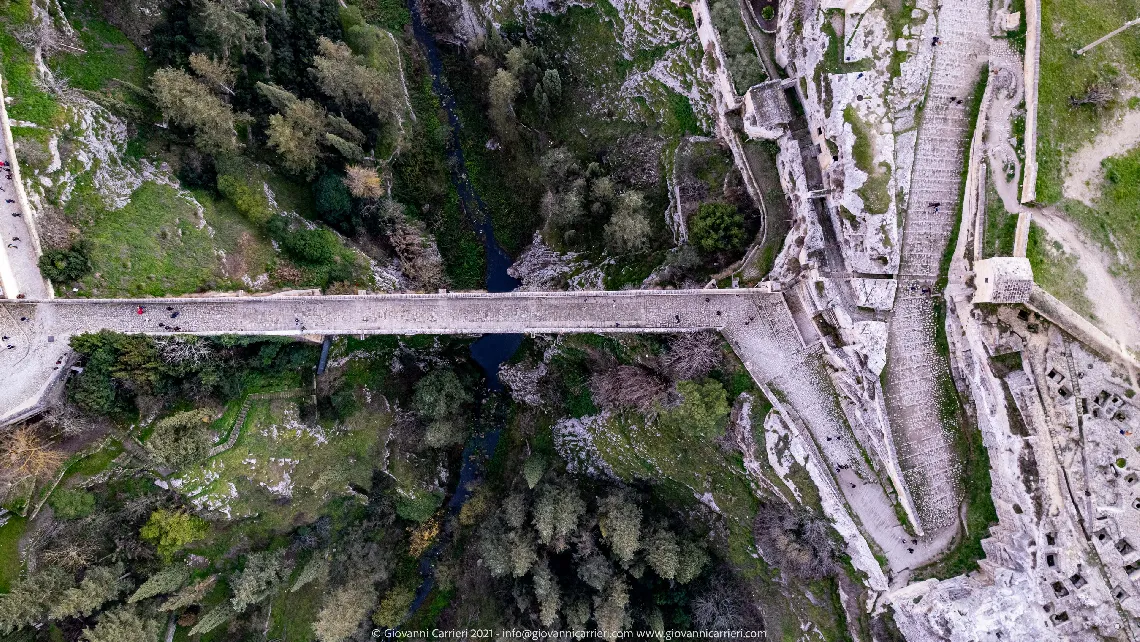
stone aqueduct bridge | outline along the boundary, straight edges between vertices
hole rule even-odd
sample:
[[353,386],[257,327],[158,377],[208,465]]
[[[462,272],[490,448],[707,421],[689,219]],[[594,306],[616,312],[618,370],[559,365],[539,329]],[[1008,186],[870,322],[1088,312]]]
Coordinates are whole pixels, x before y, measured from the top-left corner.
[[[835,478],[827,481],[829,495],[846,502],[867,532],[887,551],[892,568],[903,568],[919,560],[895,558],[883,534],[903,532],[879,475],[871,470],[839,405],[836,390],[824,362],[824,349],[814,332],[812,343],[805,343],[797,323],[811,324],[811,320],[794,317],[781,293],[760,289],[590,292],[401,294],[346,296],[287,296],[116,300],[0,301],[0,331],[12,349],[0,349],[0,425],[29,414],[68,368],[70,336],[105,329],[123,333],[219,335],[224,334],[295,336],[308,335],[632,332],[674,333],[707,329],[720,331],[784,418],[806,438],[819,460],[825,462]],[[173,320],[168,306],[179,313]]]
[[[0,345],[0,420],[12,418],[34,405],[43,389],[67,363],[69,336],[106,329],[124,333],[217,335],[226,334],[296,336],[309,335],[541,333],[606,332],[679,332],[706,329],[721,330],[785,324],[796,332],[781,294],[763,290],[701,290],[598,292],[400,294],[348,296],[288,296],[145,299],[92,299],[0,302],[0,331],[6,338]],[[771,378],[765,367],[766,350],[782,353],[804,347],[796,333],[782,346],[760,342],[757,354],[743,354],[741,358],[755,360],[763,379]],[[168,306],[179,313],[173,320]]]

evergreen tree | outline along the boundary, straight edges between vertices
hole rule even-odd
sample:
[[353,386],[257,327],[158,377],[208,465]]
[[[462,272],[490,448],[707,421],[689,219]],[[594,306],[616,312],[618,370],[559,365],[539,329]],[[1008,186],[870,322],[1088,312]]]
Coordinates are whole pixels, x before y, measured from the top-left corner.
[[578,577],[584,582],[595,590],[600,591],[609,581],[613,574],[613,569],[610,563],[604,555],[595,552],[580,562],[577,568]]
[[651,568],[662,578],[668,580],[674,579],[679,565],[680,549],[675,535],[667,529],[657,528],[646,541],[646,560]]
[[639,507],[631,501],[624,493],[616,492],[604,498],[600,503],[601,517],[599,521],[604,539],[608,542],[615,557],[624,565],[630,564],[641,545],[640,536],[642,513]]
[[550,116],[550,100],[540,84],[536,84],[532,96],[536,109],[539,113],[540,117],[545,121]]
[[566,629],[574,631],[585,630],[591,616],[591,610],[588,598],[580,597],[568,605],[564,609],[564,614],[566,622]]
[[[274,114],[269,117],[268,136],[268,143],[280,156],[282,165],[290,172],[310,180],[317,167],[321,150],[320,145],[325,139],[325,114],[323,109],[313,101],[307,99],[302,101],[297,101],[288,107],[284,113]],[[317,200],[320,208],[321,201]]]
[[290,589],[290,592],[296,592],[306,585],[312,582],[316,582],[322,584],[327,581],[329,572],[329,563],[327,559],[320,555],[314,555],[312,559],[303,567]]
[[48,608],[65,591],[74,585],[74,579],[70,573],[58,567],[47,567],[15,582],[7,594],[0,594],[0,633],[7,635],[18,629],[37,623],[45,618]]
[[234,617],[235,613],[232,608],[228,603],[222,603],[215,607],[204,615],[193,627],[190,631],[191,636],[199,635],[207,633],[227,622]]
[[513,104],[521,89],[520,83],[514,74],[504,69],[499,69],[491,81],[488,92],[489,116],[492,124],[500,139],[506,143],[514,141],[517,137],[517,121]]
[[533,535],[525,531],[516,531],[509,537],[511,561],[511,572],[516,578],[524,576],[531,568],[537,560]]
[[405,586],[397,586],[390,589],[380,603],[379,607],[372,617],[372,621],[379,627],[386,629],[395,629],[407,618],[409,609],[415,597],[414,588]]
[[149,577],[128,599],[129,605],[157,595],[168,594],[181,588],[188,578],[189,574],[186,568],[181,566],[171,566],[163,569]]
[[547,627],[553,626],[557,620],[559,611],[561,607],[561,593],[557,579],[551,571],[545,559],[540,562],[533,568],[533,578],[536,596],[540,605],[539,614],[539,619],[542,624]]
[[201,581],[183,588],[161,605],[160,611],[177,611],[191,605],[200,603],[214,586],[217,580],[217,575],[213,575]]
[[100,616],[95,627],[82,630],[82,639],[88,642],[156,642],[159,634],[159,624],[156,620],[140,617],[135,608],[127,606],[105,613]]
[[403,95],[403,89],[398,86],[399,80],[394,74],[382,72],[368,65],[366,58],[355,56],[347,45],[322,37],[319,41],[319,55],[314,57],[312,73],[322,91],[343,107],[365,106],[376,115],[385,117],[395,112],[398,105],[396,98]]
[[536,453],[530,456],[524,464],[523,471],[523,475],[529,489],[533,489],[538,484],[546,470],[548,465],[547,457]]
[[245,568],[236,574],[230,582],[234,594],[231,603],[235,611],[240,613],[250,605],[261,601],[273,594],[288,577],[289,570],[284,563],[284,550],[253,553],[246,558]]
[[456,415],[461,407],[471,401],[471,396],[457,376],[453,371],[444,369],[436,369],[415,383],[413,403],[417,413],[426,421],[451,418]]
[[629,629],[629,619],[627,608],[629,602],[628,585],[621,578],[614,578],[606,587],[604,592],[594,598],[595,605],[594,612],[598,629],[609,637],[613,637],[615,633]]
[[692,542],[685,541],[681,545],[674,579],[681,584],[686,584],[697,578],[709,561],[708,555],[703,548]]
[[194,131],[195,146],[208,154],[218,154],[235,150],[237,145],[234,115],[231,108],[212,93],[208,87],[182,70],[170,68],[157,70],[152,79],[152,90],[157,105],[166,119]]
[[77,616],[87,617],[101,608],[104,604],[117,598],[132,586],[131,582],[123,576],[124,572],[124,565],[120,563],[112,566],[101,566],[88,569],[78,587],[66,589],[59,598],[51,603],[49,614],[52,619],[60,619]]
[[549,69],[544,72],[542,80],[542,86],[545,94],[551,102],[556,102],[561,98],[562,90],[562,85],[560,76],[558,71],[554,69]]
[[635,253],[643,252],[648,248],[651,232],[651,226],[645,211],[646,207],[644,197],[640,192],[631,191],[623,193],[618,199],[616,209],[603,230],[608,250],[616,254]]
[[520,529],[526,521],[527,509],[526,497],[520,493],[513,493],[504,500],[502,506],[502,514],[506,522],[512,529]]
[[579,519],[586,511],[586,505],[572,481],[564,480],[557,484],[546,484],[540,493],[533,508],[533,522],[539,535],[539,540],[544,544],[549,544],[554,540],[559,540],[569,535],[577,529]]
[[503,531],[504,525],[500,519],[486,521],[481,529],[481,535],[479,541],[479,550],[485,565],[492,576],[499,577],[508,574],[511,570],[511,560],[509,544]]
[[689,223],[690,240],[698,249],[707,254],[725,251],[737,251],[743,248],[747,242],[743,217],[735,206],[727,203],[705,203],[700,205],[698,212]]
[[318,215],[331,226],[349,234],[354,233],[359,223],[351,195],[344,181],[344,176],[329,172],[321,176],[314,187]]

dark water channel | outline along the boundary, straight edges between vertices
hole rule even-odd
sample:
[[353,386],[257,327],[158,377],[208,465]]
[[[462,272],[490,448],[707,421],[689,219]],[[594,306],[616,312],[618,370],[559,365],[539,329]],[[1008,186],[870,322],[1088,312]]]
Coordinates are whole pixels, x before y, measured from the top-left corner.
[[[471,182],[468,174],[460,136],[461,126],[453,93],[447,84],[438,48],[433,36],[424,23],[418,0],[408,0],[414,34],[427,59],[432,79],[432,87],[447,115],[450,134],[447,145],[451,181],[457,191],[463,212],[483,241],[486,258],[486,290],[490,292],[508,292],[517,288],[520,282],[506,272],[512,261],[496,240],[492,222],[486,207]],[[523,336],[516,334],[492,334],[483,336],[470,346],[472,356],[486,374],[487,389],[482,396],[484,411],[464,449],[458,483],[447,507],[448,518],[455,516],[470,496],[469,485],[482,477],[486,460],[495,451],[504,419],[502,411],[503,404],[496,403],[502,390],[498,375],[500,365],[512,357],[521,343]],[[450,541],[452,534],[448,529],[421,559],[419,568],[423,581],[416,593],[410,612],[418,610],[434,586],[434,568],[437,557]]]

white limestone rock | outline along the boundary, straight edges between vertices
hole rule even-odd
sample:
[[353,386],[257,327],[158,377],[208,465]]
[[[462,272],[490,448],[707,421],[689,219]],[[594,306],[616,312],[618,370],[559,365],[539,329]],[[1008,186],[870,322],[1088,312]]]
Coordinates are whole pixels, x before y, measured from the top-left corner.
[[877,310],[889,310],[893,308],[898,282],[894,279],[851,278],[849,282],[855,298],[856,304],[861,307]]
[[929,580],[911,585],[890,595],[889,602],[894,608],[895,623],[909,642],[943,641],[968,642],[1005,639],[1042,642],[1061,639],[1056,631],[1046,625],[1048,617],[1040,603],[1032,599],[1037,590],[1025,575],[1005,572],[999,575],[992,584],[983,585],[973,578],[960,576],[945,581]]
[[874,321],[861,321],[854,324],[853,328],[849,331],[853,339],[852,344],[856,351],[866,358],[866,366],[877,378],[883,371],[887,362],[886,352],[888,329],[886,322]]

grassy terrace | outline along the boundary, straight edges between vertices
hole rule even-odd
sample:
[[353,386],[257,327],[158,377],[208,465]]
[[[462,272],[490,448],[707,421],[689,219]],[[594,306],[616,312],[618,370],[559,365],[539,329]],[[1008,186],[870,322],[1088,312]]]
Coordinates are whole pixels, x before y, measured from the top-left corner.
[[14,514],[4,526],[0,527],[0,592],[7,592],[12,584],[20,575],[22,563],[20,557],[18,544],[25,531],[27,520]]
[[1074,106],[1070,104],[1070,97],[1083,98],[1092,87],[1121,87],[1127,84],[1125,76],[1140,78],[1140,29],[1128,30],[1080,57],[1073,55],[1073,51],[1088,44],[1140,15],[1140,0],[1042,0],[1042,30],[1039,99],[1039,172],[1037,180],[1037,200],[1053,204],[1062,198],[1063,164],[1066,156],[1092,140],[1108,121],[1106,117],[1111,110],[1122,108],[1123,104],[1111,104],[1102,110],[1090,105]]
[[[253,403],[234,447],[203,463],[179,472],[177,477],[185,483],[183,489],[203,489],[191,495],[214,507],[227,506],[234,518],[256,518],[257,529],[268,533],[287,530],[296,521],[310,521],[319,515],[331,491],[343,489],[347,483],[363,488],[370,488],[375,446],[380,435],[386,431],[389,415],[377,412],[363,412],[353,415],[342,428],[325,422],[320,430],[306,429],[297,423],[300,411],[296,400],[258,400]],[[280,496],[292,497],[288,507],[282,508],[276,500]]]
[[982,257],[976,258],[988,258],[998,256],[1011,256],[1014,248],[1018,215],[1007,212],[1002,201],[995,188],[988,170],[987,177],[985,219],[983,232]]
[[[0,30],[0,71],[4,78],[4,94],[13,100],[6,108],[11,119],[29,122],[45,127],[56,124],[60,116],[60,106],[50,95],[38,88],[35,81],[36,73],[31,53],[25,50],[11,34],[13,29],[26,25],[31,19],[31,0],[9,0],[0,10],[0,22],[3,26]],[[15,128],[19,131],[27,129]]]
[[1103,162],[1104,176],[1101,193],[1092,208],[1075,201],[1065,201],[1062,208],[1074,220],[1105,250],[1105,254],[1114,259],[1109,267],[1113,274],[1124,278],[1135,293],[1140,293],[1140,226],[1136,225],[1140,218],[1140,148],[1136,148],[1122,155],[1109,158]]
[[853,158],[858,169],[868,174],[866,182],[857,191],[863,202],[867,212],[873,214],[883,214],[889,209],[891,198],[889,185],[892,174],[890,166],[883,162],[875,166],[870,126],[856,112],[853,106],[848,106],[844,111],[844,120],[851,125],[855,138],[852,150]]
[[1051,239],[1044,229],[1033,223],[1030,228],[1026,254],[1032,267],[1035,282],[1086,318],[1095,319],[1092,305],[1085,293],[1087,277],[1078,267],[1078,260],[1075,255],[1065,252],[1061,244]]

